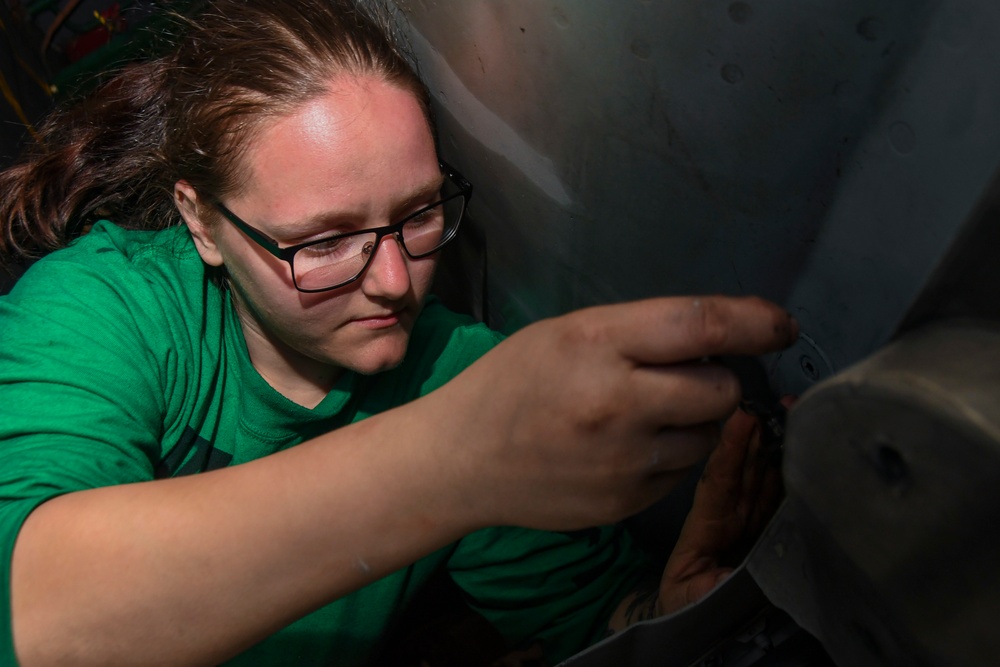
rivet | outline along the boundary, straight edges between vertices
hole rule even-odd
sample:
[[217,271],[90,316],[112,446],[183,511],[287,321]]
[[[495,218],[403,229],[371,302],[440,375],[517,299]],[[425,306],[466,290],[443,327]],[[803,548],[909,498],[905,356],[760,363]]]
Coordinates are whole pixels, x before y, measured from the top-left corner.
[[877,41],[881,36],[884,31],[884,23],[879,19],[875,17],[866,17],[857,23],[856,31],[862,38],[868,41]]
[[649,60],[651,52],[649,43],[641,39],[634,39],[630,45],[630,50],[639,60]]
[[734,64],[726,64],[721,69],[721,76],[727,83],[734,84],[740,82],[744,78],[744,74],[741,68]]
[[564,29],[569,27],[570,23],[569,17],[565,13],[562,9],[557,7],[554,11],[553,19],[557,26]]
[[732,2],[728,8],[728,12],[731,19],[738,24],[745,24],[752,18],[753,10],[751,6],[744,2]]
[[909,154],[914,150],[916,141],[915,133],[911,127],[906,123],[901,121],[897,121],[890,126],[888,133],[890,145],[899,153],[903,155]]

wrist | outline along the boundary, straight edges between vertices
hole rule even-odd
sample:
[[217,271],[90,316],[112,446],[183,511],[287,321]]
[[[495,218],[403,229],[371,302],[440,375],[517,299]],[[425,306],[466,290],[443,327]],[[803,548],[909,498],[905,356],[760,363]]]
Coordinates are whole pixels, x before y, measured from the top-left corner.
[[474,454],[476,435],[474,431],[454,418],[457,411],[449,403],[445,387],[391,411],[394,423],[391,428],[406,441],[400,453],[406,463],[406,495],[420,514],[426,517],[433,517],[435,528],[450,534],[456,539],[489,525],[494,525],[488,512],[491,505],[487,496],[488,479],[476,465]]
[[662,608],[660,602],[657,582],[650,580],[639,584],[636,589],[624,598],[612,616],[608,624],[608,635],[620,632],[631,625],[644,621],[651,620],[663,615]]

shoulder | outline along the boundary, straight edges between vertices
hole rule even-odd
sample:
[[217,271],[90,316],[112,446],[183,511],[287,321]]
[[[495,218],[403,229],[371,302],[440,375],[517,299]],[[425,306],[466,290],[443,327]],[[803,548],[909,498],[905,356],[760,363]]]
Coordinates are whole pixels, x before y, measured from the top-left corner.
[[142,275],[148,278],[142,282],[151,282],[155,280],[175,280],[189,273],[187,269],[201,264],[200,259],[185,228],[176,226],[157,231],[126,230],[108,221],[100,221],[86,234],[65,248],[52,253],[37,262],[17,285],[69,273],[104,275],[113,277],[120,273]]
[[[100,451],[145,452],[150,458],[158,456],[163,433],[194,409],[191,399],[205,386],[213,386],[225,350],[223,296],[206,278],[199,258],[183,228],[158,232],[129,232],[107,224],[101,224],[69,247],[51,254],[31,267],[8,294],[0,298],[0,402],[17,405],[0,419],[0,442],[15,433],[50,434],[47,438],[33,437],[31,447],[48,448],[53,434],[59,434],[65,448],[83,450],[99,442],[111,446]],[[86,415],[84,419],[65,419],[66,414]],[[49,406],[60,405],[54,414]]]
[[125,307],[129,315],[135,316],[149,308],[179,307],[178,300],[200,299],[203,292],[204,268],[185,230],[181,228],[172,228],[156,232],[125,230],[103,220],[96,224],[91,231],[66,248],[52,253],[38,261],[20,278],[6,298],[8,310],[12,307],[33,309],[54,307],[71,310],[78,308],[86,312],[102,306],[117,310]]
[[4,297],[0,298],[0,326],[5,346],[26,363],[40,356],[42,347],[53,360],[95,367],[100,365],[163,370],[164,361],[186,353],[184,347],[199,347],[210,302],[217,299],[206,286],[203,266],[183,228],[151,232],[126,231],[108,223],[98,223],[90,232],[70,246],[49,255],[35,263]]
[[110,282],[120,276],[140,275],[148,270],[155,274],[180,273],[181,267],[199,258],[185,231],[180,228],[171,228],[160,231],[134,231],[123,229],[107,221],[100,221],[91,230],[67,247],[53,252],[36,262],[13,287],[11,294],[33,292],[46,284],[71,279],[84,279],[88,276],[103,277],[103,282]]

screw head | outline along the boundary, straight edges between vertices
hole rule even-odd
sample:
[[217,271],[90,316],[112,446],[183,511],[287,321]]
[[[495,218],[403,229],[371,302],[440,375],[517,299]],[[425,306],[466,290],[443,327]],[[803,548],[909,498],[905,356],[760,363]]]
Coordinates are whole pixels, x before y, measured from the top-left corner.
[[799,360],[801,369],[805,376],[811,380],[817,380],[819,377],[819,370],[812,358],[807,355],[802,355]]

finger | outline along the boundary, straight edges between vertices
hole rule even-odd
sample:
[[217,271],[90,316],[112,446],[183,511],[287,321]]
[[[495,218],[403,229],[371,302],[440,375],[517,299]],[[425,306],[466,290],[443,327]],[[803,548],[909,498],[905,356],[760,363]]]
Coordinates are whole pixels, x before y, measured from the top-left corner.
[[700,362],[691,362],[668,366],[638,366],[631,372],[629,388],[631,394],[628,398],[630,408],[645,416],[656,426],[682,426],[722,420],[731,414],[740,400],[740,387],[738,379],[729,369],[719,365]]
[[659,298],[600,307],[579,312],[587,325],[596,327],[607,340],[615,341],[621,354],[639,364],[668,364],[715,355],[757,355],[785,348],[798,336],[798,325],[786,311],[775,304],[756,297],[703,296]]
[[737,490],[741,487],[745,468],[747,463],[749,445],[758,426],[757,420],[741,410],[735,410],[724,425],[718,445],[707,463],[703,476],[705,480],[721,479],[729,480]]
[[754,418],[753,423],[753,429],[747,442],[745,462],[742,471],[742,486],[738,510],[739,514],[747,523],[747,527],[752,527],[754,516],[760,508],[761,495],[766,469],[773,467],[768,464],[768,458],[763,452],[762,426],[759,419]]
[[780,468],[770,465],[766,467],[762,478],[761,487],[751,519],[750,530],[756,534],[768,523],[780,504],[784,491]]
[[703,517],[718,517],[729,516],[741,510],[749,511],[740,507],[745,492],[744,485],[744,478],[748,455],[747,444],[756,427],[756,420],[738,409],[727,421],[724,427],[718,444],[711,453],[698,484],[692,511]]
[[686,427],[672,427],[663,429],[655,440],[652,448],[649,469],[653,474],[688,470],[704,460],[713,449],[719,438],[719,427],[714,423],[710,422]]
[[[758,490],[761,478],[770,460],[768,448],[765,444],[765,433],[766,429],[764,418],[749,414],[742,407],[737,410],[737,414],[749,417],[750,431],[746,438],[746,459],[744,467],[744,483],[748,496]],[[740,417],[741,421],[746,417]]]

